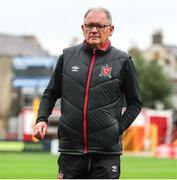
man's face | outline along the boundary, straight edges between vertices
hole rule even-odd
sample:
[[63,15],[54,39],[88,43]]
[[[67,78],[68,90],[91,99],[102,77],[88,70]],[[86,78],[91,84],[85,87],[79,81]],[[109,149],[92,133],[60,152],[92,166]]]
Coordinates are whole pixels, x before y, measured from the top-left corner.
[[102,46],[108,39],[112,34],[114,30],[114,26],[110,25],[110,21],[107,18],[106,14],[102,11],[92,11],[90,12],[89,12],[85,19],[84,24],[83,26],[82,24],[82,28],[85,39],[88,45],[89,45],[93,48],[98,48],[102,47]]

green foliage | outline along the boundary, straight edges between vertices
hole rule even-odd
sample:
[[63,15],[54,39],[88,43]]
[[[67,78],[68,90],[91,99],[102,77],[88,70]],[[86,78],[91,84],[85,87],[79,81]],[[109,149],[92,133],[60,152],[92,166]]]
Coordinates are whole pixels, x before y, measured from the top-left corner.
[[155,108],[155,104],[158,102],[162,103],[164,106],[164,108],[170,108],[171,106],[170,97],[172,90],[172,84],[171,84],[167,74],[164,74],[162,67],[155,61],[146,62],[141,56],[137,56],[137,57],[133,59],[136,61],[134,61],[137,73],[137,77],[139,82],[142,99],[144,107]]

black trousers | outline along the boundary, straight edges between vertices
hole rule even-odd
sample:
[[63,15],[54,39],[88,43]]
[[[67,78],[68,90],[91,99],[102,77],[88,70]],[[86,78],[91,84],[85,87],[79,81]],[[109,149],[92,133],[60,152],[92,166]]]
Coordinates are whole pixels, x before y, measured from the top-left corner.
[[76,155],[65,154],[61,153],[58,159],[58,164],[59,168],[58,175],[58,179],[118,179],[120,175],[120,155],[112,155],[96,154]]

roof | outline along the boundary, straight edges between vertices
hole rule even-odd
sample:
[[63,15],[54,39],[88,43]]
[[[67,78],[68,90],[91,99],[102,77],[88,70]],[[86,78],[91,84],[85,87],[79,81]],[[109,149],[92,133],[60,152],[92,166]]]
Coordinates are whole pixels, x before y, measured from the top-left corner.
[[177,59],[177,46],[169,45],[164,45],[164,46],[170,54],[173,54]]
[[0,55],[3,56],[5,55],[10,56],[44,56],[48,55],[48,52],[41,47],[36,37],[34,36],[16,36],[4,34],[0,34]]

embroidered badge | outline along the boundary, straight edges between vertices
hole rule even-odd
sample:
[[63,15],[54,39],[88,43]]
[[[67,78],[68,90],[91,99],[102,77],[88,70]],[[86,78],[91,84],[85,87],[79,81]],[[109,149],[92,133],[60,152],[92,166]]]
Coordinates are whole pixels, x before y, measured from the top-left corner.
[[101,69],[101,73],[99,75],[101,78],[102,76],[111,78],[112,76],[111,75],[112,67],[109,67],[108,64],[106,66],[102,66]]
[[58,175],[58,180],[62,180],[64,175],[62,172],[59,172]]

